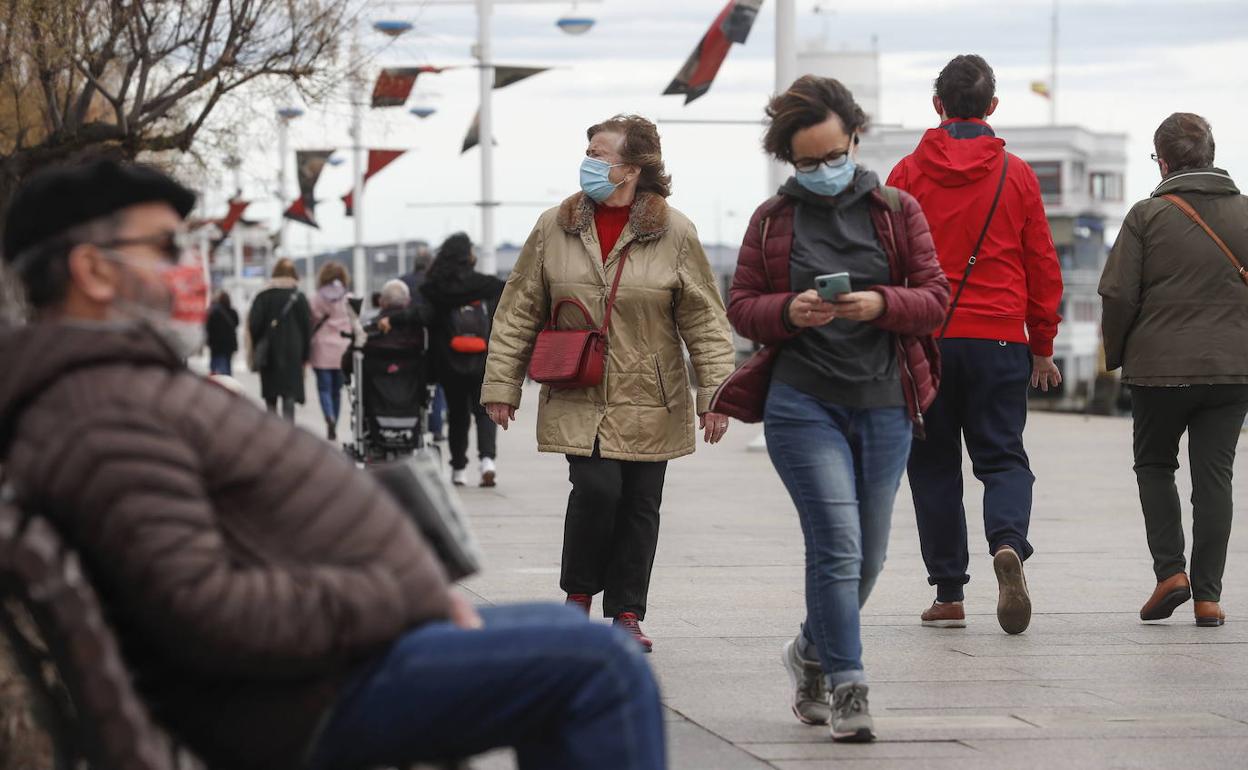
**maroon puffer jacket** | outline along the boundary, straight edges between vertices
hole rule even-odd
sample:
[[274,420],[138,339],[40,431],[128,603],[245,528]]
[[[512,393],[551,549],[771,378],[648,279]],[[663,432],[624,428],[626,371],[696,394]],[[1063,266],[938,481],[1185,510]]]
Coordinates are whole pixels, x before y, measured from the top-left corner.
[[[940,375],[940,353],[931,335],[941,326],[949,298],[949,284],[939,265],[927,222],[917,201],[902,190],[892,206],[882,188],[868,198],[873,223],[890,265],[891,285],[871,287],[885,296],[885,313],[871,323],[894,334],[906,402],[917,432],[923,434],[923,414],[938,394]],[[788,305],[797,292],[791,291],[789,262],[794,236],[795,200],[781,194],[767,201],[755,211],[745,236],[731,290],[728,317],[739,334],[765,346],[722,384],[711,403],[711,410],[748,422],[761,422],[775,358],[782,343],[799,335],[784,323]]]

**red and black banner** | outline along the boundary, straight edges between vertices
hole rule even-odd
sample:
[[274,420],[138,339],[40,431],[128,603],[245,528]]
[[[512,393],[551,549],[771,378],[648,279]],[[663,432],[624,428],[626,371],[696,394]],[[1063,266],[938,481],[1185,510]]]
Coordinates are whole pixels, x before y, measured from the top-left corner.
[[543,67],[497,66],[493,68],[495,73],[493,89],[500,89],[546,71],[551,68]]
[[687,104],[704,95],[710,88],[733,43],[744,44],[756,19],[763,0],[730,0],[699,43],[689,58],[665,91],[664,95],[683,94]]
[[386,68],[381,71],[373,89],[371,104],[372,108],[403,106],[409,97],[419,75],[425,73],[437,74],[450,69],[427,65],[416,67]]
[[[362,182],[366,184],[368,180],[406,152],[405,150],[384,150],[375,149],[369,150],[367,166]],[[346,216],[353,216],[353,190],[342,197],[346,210]]]
[[314,189],[326,163],[335,150],[296,151],[296,170],[301,196],[283,213],[285,217],[319,229],[315,216],[315,204]]
[[229,206],[228,211],[225,217],[218,222],[223,236],[227,236],[238,222],[249,205],[249,201],[238,199],[229,200]]

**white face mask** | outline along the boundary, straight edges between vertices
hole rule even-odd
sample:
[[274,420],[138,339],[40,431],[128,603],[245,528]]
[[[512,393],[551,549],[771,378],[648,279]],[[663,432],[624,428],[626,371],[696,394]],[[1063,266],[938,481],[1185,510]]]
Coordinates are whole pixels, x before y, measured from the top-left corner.
[[208,287],[203,278],[202,267],[193,261],[160,267],[147,266],[159,272],[162,285],[161,290],[155,290],[130,267],[135,261],[117,252],[105,252],[108,258],[124,266],[121,272],[124,276],[123,297],[114,305],[117,315],[145,323],[163,339],[179,358],[185,359],[198,352],[204,345]]

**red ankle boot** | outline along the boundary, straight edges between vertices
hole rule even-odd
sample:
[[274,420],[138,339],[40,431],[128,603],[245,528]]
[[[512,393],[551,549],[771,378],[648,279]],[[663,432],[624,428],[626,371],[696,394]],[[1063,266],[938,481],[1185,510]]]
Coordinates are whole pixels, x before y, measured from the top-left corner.
[[592,596],[585,594],[568,594],[564,605],[577,608],[581,610],[588,616],[590,613],[592,605]]
[[613,621],[614,626],[621,628],[636,640],[641,646],[644,652],[648,653],[652,651],[653,641],[642,632],[637,615],[631,612],[624,612],[616,616]]

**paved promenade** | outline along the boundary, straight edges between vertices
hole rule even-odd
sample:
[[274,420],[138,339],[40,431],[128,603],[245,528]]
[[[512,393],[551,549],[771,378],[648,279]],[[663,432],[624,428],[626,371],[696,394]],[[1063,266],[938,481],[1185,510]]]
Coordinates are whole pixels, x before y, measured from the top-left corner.
[[[669,721],[672,767],[682,770],[806,770],[816,768],[1164,768],[1243,767],[1248,750],[1248,533],[1241,525],[1232,538],[1224,605],[1231,619],[1221,629],[1196,629],[1187,603],[1170,622],[1142,625],[1135,614],[1154,584],[1131,469],[1130,420],[1034,413],[1026,436],[1038,480],[1032,533],[1037,555],[1026,565],[1036,614],[1027,634],[1007,638],[995,621],[995,582],[982,539],[978,483],[972,481],[967,502],[973,553],[967,599],[968,629],[937,630],[920,627],[917,614],[930,602],[907,486],[898,497],[888,564],[863,615],[865,659],[879,741],[870,745],[834,745],[823,728],[803,727],[790,714],[778,651],[803,616],[803,547],[795,513],[765,454],[746,450],[760,428],[734,423],[724,443],[670,465],[646,632],[656,640],[651,660],[661,680]],[[518,424],[500,438],[499,488],[465,490],[464,497],[488,557],[487,571],[467,584],[482,603],[561,598],[557,584],[567,477],[564,458],[535,452],[534,395],[529,393]],[[481,770],[512,768],[510,757],[499,754],[476,762]],[[310,403],[300,420],[321,431],[318,410]],[[1237,515],[1248,511],[1248,486],[1237,495]],[[1241,453],[1239,476],[1248,471]]]

